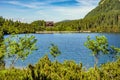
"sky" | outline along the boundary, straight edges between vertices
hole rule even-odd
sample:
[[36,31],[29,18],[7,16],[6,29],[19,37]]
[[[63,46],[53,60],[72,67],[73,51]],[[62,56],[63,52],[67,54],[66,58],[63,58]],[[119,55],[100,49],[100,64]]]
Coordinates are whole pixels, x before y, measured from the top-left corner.
[[15,20],[19,20],[20,21],[29,23],[33,21],[38,20],[52,21],[56,22],[64,20],[71,20],[84,18],[85,15],[97,6],[100,0],[0,0],[0,16],[3,16],[4,18],[11,19],[15,21]]

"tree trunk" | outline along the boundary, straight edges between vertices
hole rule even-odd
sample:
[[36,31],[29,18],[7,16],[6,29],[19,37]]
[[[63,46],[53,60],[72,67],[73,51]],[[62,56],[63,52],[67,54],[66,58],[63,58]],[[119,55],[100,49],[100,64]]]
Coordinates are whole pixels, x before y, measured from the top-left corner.
[[98,80],[100,80],[100,74],[99,74],[97,66],[98,62],[98,55],[95,55],[94,58],[95,58],[95,62],[94,69],[96,73],[95,72],[97,79]]
[[97,66],[98,62],[98,55],[95,55],[94,59],[95,57],[95,66]]
[[18,56],[17,58],[12,60],[12,62],[10,66],[10,68],[14,68],[14,65],[18,59]]

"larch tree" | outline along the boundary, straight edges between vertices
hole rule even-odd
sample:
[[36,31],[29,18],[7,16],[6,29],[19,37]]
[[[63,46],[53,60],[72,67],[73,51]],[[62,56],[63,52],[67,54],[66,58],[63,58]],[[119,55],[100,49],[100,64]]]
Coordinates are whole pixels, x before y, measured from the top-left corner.
[[104,36],[96,36],[96,39],[95,40],[90,38],[90,36],[88,36],[87,39],[86,43],[85,41],[85,46],[92,51],[92,53],[95,59],[95,65],[97,65],[98,61],[98,56],[101,54],[99,53],[108,54],[109,52],[108,45],[108,41],[106,37]]
[[18,59],[25,60],[29,54],[30,54],[35,50],[37,49],[36,44],[37,39],[35,39],[35,36],[30,36],[26,35],[21,37],[17,35],[11,35],[11,36],[6,38],[4,42],[6,47],[6,51],[5,54],[7,58],[11,59],[11,63],[10,67],[14,67],[14,65]]

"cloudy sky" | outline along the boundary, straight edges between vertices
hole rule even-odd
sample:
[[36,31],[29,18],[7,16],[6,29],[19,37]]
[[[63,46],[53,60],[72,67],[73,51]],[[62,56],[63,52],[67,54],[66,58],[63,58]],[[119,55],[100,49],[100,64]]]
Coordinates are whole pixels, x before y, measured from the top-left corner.
[[53,21],[57,22],[58,21],[67,20],[78,19],[82,18],[90,11],[98,5],[98,2],[101,0],[0,0],[0,16],[4,16],[2,17],[7,18],[15,20],[19,20],[23,22],[28,22],[28,23],[33,21],[36,20],[40,20]]

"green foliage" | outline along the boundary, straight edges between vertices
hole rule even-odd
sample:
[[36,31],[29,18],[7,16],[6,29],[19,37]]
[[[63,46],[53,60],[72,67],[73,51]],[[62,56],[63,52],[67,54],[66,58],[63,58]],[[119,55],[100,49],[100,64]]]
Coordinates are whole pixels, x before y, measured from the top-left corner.
[[5,66],[4,58],[5,56],[5,47],[2,43],[2,45],[0,45],[0,69],[3,69]]
[[11,34],[15,33],[13,34],[24,33],[35,33],[37,31],[41,31],[45,30],[45,21],[41,20],[35,21],[29,24],[27,23],[23,23],[19,21],[15,21],[15,23],[13,20],[9,19],[5,19],[2,17],[0,17],[0,31],[1,29],[4,33],[5,34]]
[[101,66],[101,77],[103,77],[103,79],[110,80],[119,80],[120,78],[120,68],[119,70],[120,64],[120,59],[116,59],[118,60],[115,62],[110,62],[105,64]]
[[34,29],[36,31],[41,31],[45,30],[45,24],[46,24],[44,20],[39,20],[35,21],[30,24]]
[[101,52],[104,54],[108,54],[109,53],[108,50],[108,42],[106,37],[104,36],[96,36],[96,40],[91,40],[90,36],[88,36],[86,43],[85,41],[85,46],[92,51],[92,53],[96,60],[95,59],[96,62],[95,62],[97,65],[97,60],[99,55],[100,55],[100,51]]
[[45,56],[39,60],[37,64],[34,66],[29,66],[30,72],[29,76],[30,75],[33,77],[30,79],[35,80],[70,80],[71,78],[77,80],[79,80],[80,79],[79,74],[80,72],[81,74],[82,69],[81,65],[79,65],[72,61],[67,61],[62,64],[63,63],[55,62],[51,62],[48,57],[47,55]]
[[0,45],[3,40],[3,31],[0,31]]
[[9,69],[1,70],[0,73],[0,80],[119,80],[120,78],[120,71],[119,66],[120,68],[120,59],[116,60],[118,61],[106,63],[104,64],[100,67],[89,68],[88,70],[84,70],[84,69],[81,65],[83,64],[77,64],[73,61],[64,61],[63,63],[55,62],[51,62],[48,57],[47,55],[43,57],[33,66],[34,65],[29,65],[27,68],[23,69]]
[[33,25],[37,27],[41,26],[45,26],[45,21],[43,20],[38,20],[31,23],[31,25]]
[[12,57],[11,64],[12,68],[14,64],[18,59],[24,60],[28,55],[32,53],[33,50],[36,50],[36,41],[37,41],[34,36],[30,36],[24,35],[26,36],[21,37],[17,35],[11,35],[10,37],[6,38],[4,42],[6,47],[6,52],[5,53],[6,57],[11,59]]
[[5,51],[5,47],[3,43],[3,33],[4,32],[0,31],[0,69],[3,69],[5,66],[4,58],[5,54],[4,55]]
[[51,44],[50,50],[50,54],[54,57],[54,59],[61,54],[60,50],[58,49],[57,45]]
[[111,47],[112,52],[111,52],[114,56],[112,57],[119,58],[120,56],[120,48],[119,48],[112,46]]
[[0,80],[28,80],[26,78],[27,70],[23,69],[22,70],[20,69],[4,69],[6,70],[1,70],[0,73]]

